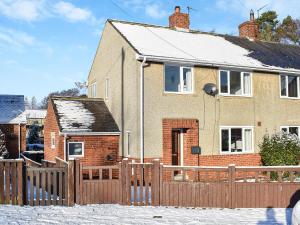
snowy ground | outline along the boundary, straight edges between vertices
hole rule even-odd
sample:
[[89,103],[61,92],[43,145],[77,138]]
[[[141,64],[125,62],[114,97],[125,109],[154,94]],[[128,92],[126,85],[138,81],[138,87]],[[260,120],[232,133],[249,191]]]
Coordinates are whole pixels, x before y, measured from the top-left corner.
[[55,206],[43,207],[27,207],[11,206],[0,206],[0,224],[87,224],[118,224],[122,225],[131,224],[147,224],[151,225],[162,224],[168,224],[172,225],[181,224],[242,224],[257,224],[261,225],[274,224],[290,224],[291,210],[281,209],[212,209],[208,208],[206,209],[198,208],[194,209],[190,208],[156,207],[140,207],[113,205],[90,205],[86,206],[62,207]]

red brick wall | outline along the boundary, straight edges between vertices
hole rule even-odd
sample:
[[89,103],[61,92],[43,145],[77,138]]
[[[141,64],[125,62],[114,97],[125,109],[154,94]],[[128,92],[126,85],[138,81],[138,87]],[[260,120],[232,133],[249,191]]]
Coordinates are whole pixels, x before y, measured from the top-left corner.
[[171,165],[172,163],[172,129],[181,128],[182,128],[186,129],[186,133],[184,133],[184,165],[197,165],[198,159],[197,155],[192,155],[191,152],[191,147],[194,146],[199,146],[198,141],[198,127],[199,129],[198,120],[196,119],[163,119],[163,163],[167,165]]
[[[68,142],[84,142],[84,158],[82,158],[81,163],[82,161],[84,165],[90,166],[111,165],[115,165],[119,158],[119,136],[74,136],[72,137],[68,137]],[[107,155],[111,155],[113,157],[113,161],[109,161],[106,159]]]
[[[119,136],[67,136],[67,142],[84,142],[84,158],[82,158],[83,165],[89,165],[93,166],[102,165],[110,165],[115,164],[119,157],[118,153],[119,143]],[[47,116],[45,121],[44,130],[45,158],[47,160],[53,161],[57,157],[64,159],[64,137],[59,135],[59,129],[53,108],[52,104],[53,103],[49,102]],[[55,132],[56,145],[55,149],[51,149],[51,132]],[[106,160],[106,155],[112,155],[114,160],[110,161]]]
[[259,24],[254,21],[247,21],[239,26],[239,33],[240,37],[247,37],[254,40],[258,38],[259,34]]
[[[58,126],[51,100],[48,103],[47,115],[45,120],[44,129],[44,159],[47,160],[51,161],[55,160],[55,157],[60,157],[58,158],[64,159],[64,138],[63,136],[59,136],[59,126]],[[55,132],[55,140],[56,144],[54,149],[51,148],[51,132]]]
[[19,131],[21,125],[20,148],[21,152],[25,151],[26,149],[26,125],[24,124],[19,125],[17,124],[0,124],[0,128],[5,135],[6,142],[6,146],[9,152],[9,158],[18,158],[19,154]]
[[204,155],[199,157],[200,159],[200,165],[203,166],[227,166],[230,164],[234,164],[238,166],[257,166],[261,165],[261,158],[259,154],[257,153],[253,153],[251,154],[238,154],[218,155]]

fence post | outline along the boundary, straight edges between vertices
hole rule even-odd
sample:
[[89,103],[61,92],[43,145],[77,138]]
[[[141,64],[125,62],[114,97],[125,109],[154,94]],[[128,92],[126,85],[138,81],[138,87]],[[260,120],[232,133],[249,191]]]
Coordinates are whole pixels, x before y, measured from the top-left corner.
[[231,164],[228,166],[229,176],[229,208],[235,208],[236,206],[236,193],[235,176],[236,176],[235,172],[236,168],[235,169],[235,164]]
[[67,202],[68,206],[73,206],[74,204],[74,160],[69,160],[67,169],[68,171],[67,170],[68,176],[68,185]]
[[17,197],[18,195],[17,201],[18,199],[18,205],[23,205],[23,177],[24,179],[23,174],[23,160],[21,160],[17,162],[17,173],[18,182],[17,184],[18,190]]
[[80,204],[80,184],[82,181],[80,179],[80,161],[79,159],[75,159],[75,163],[74,167],[75,173],[75,197],[74,195],[75,200],[74,200],[76,204]]
[[151,195],[152,205],[155,206],[159,206],[160,202],[159,203],[160,191],[160,160],[158,159],[154,159],[156,160],[153,160],[152,172],[151,177],[152,178],[151,185]]
[[128,201],[128,193],[127,188],[128,190],[127,183],[131,181],[127,181],[127,179],[129,179],[127,175],[126,177],[127,172],[128,160],[128,158],[124,158],[121,163],[121,182],[122,196],[122,200],[121,200],[123,205],[126,205]]

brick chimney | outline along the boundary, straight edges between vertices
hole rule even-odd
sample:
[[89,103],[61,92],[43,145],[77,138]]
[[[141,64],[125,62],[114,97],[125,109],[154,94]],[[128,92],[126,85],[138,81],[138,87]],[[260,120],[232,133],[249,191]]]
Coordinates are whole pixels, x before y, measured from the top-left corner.
[[258,39],[259,35],[259,25],[255,20],[254,13],[252,9],[250,12],[250,21],[247,21],[239,25],[239,36],[241,37],[245,37],[251,39],[249,40],[254,40]]
[[181,13],[180,10],[180,6],[176,6],[175,9],[174,13],[170,16],[169,17],[169,27],[172,28],[187,29],[188,31],[190,23],[189,17],[189,14],[185,13]]

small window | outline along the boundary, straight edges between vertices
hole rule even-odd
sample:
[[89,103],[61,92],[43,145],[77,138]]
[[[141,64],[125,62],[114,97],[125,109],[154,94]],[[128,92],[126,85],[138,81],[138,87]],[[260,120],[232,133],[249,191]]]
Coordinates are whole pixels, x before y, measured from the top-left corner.
[[90,87],[90,92],[91,98],[96,98],[97,96],[97,87],[96,82],[95,82],[91,84]]
[[193,79],[192,68],[188,67],[184,67],[171,65],[165,65],[165,92],[184,93],[192,93],[193,91]]
[[244,127],[222,127],[221,130],[221,152],[224,153],[235,153],[252,152],[253,150],[253,130],[252,128]]
[[105,81],[105,100],[108,100],[109,98],[109,81],[108,77]]
[[300,126],[282,126],[281,129],[281,131],[286,133],[293,134],[297,135],[299,137]]
[[51,149],[54,149],[56,145],[55,140],[55,132],[51,132],[50,137],[51,135]]
[[280,83],[281,97],[296,98],[300,97],[299,96],[299,78],[298,76],[286,75],[281,75],[280,78]]
[[220,93],[224,95],[249,96],[251,96],[252,92],[251,77],[251,73],[247,72],[233,71],[221,70],[219,76],[219,85]]
[[131,145],[130,147],[131,143],[131,132],[129,131],[127,131],[127,156],[130,156],[131,154]]
[[84,155],[84,146],[83,142],[69,142],[68,145],[68,150],[69,158],[83,157]]

